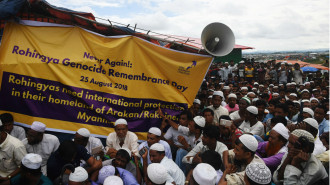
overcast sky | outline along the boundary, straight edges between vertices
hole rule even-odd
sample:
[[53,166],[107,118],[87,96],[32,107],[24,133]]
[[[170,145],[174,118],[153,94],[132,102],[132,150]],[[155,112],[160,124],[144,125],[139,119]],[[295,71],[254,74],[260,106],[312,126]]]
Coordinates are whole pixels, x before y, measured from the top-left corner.
[[215,22],[220,22],[225,24],[231,28],[235,35],[237,44],[254,47],[256,49],[250,51],[273,50],[281,51],[284,50],[301,50],[310,49],[329,48],[329,0],[230,0],[125,0],[47,0],[50,4],[67,8],[79,11],[92,12],[94,16],[109,19],[113,21],[132,25],[137,24],[137,27],[164,34],[175,35],[199,38],[204,27],[210,23]]

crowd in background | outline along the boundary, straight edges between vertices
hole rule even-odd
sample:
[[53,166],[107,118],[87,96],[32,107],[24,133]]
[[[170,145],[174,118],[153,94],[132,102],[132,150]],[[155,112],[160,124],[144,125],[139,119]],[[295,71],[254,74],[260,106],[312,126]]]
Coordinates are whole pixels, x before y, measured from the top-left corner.
[[178,121],[170,120],[160,108],[156,111],[162,118],[161,126],[149,128],[146,141],[139,141],[135,133],[128,130],[127,120],[120,118],[114,123],[115,131],[109,134],[104,145],[99,138],[93,137],[87,128],[80,128],[71,140],[60,142],[57,137],[45,132],[46,126],[42,122],[36,121],[27,129],[17,126],[12,115],[6,112],[0,115],[0,184],[24,185],[57,184],[81,185],[86,184],[124,185],[143,184],[190,184],[211,185],[220,184],[329,184],[329,72],[304,73],[298,64],[291,64],[286,62],[278,63],[271,61],[257,62],[253,60],[243,60],[236,65],[233,61],[212,64],[191,107],[178,115]]

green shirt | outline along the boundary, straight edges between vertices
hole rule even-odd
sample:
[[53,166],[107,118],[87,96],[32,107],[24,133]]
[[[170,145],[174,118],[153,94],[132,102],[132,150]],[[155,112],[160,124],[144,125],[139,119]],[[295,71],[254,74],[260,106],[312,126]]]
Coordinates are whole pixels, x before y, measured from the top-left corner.
[[[53,185],[53,184],[48,177],[47,177],[42,174],[39,181],[36,185]],[[20,182],[21,174],[19,174],[14,177],[10,179],[10,184],[13,185],[24,185],[27,183],[23,182],[22,183]]]

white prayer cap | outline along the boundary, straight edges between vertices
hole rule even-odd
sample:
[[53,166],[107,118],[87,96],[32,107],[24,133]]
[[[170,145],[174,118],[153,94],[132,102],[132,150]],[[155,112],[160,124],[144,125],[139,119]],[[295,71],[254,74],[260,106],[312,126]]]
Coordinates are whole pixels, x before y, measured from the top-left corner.
[[283,86],[283,84],[279,84],[279,86]]
[[123,148],[119,148],[126,151],[129,155],[131,158],[131,152],[128,148],[124,147],[121,147]]
[[236,94],[232,93],[228,95],[228,98],[233,98],[237,99],[237,98]]
[[247,176],[250,179],[257,184],[268,184],[271,182],[272,176],[271,172],[268,167],[264,164],[255,162],[248,164],[246,168],[245,172]]
[[198,99],[194,99],[194,102],[192,102],[200,105],[201,103],[202,102]]
[[161,130],[159,128],[155,127],[151,127],[148,132],[157,136],[161,136]]
[[77,132],[78,134],[84,137],[90,137],[90,133],[88,129],[84,128],[80,128]]
[[255,102],[260,99],[258,98],[253,98],[252,102]]
[[111,165],[106,165],[108,166],[104,166],[100,169],[97,182],[99,184],[103,184],[105,180],[107,177],[115,175],[115,167],[114,167]]
[[301,100],[302,103],[307,102],[311,103],[310,102],[310,101],[306,99]]
[[262,84],[260,84],[259,87],[264,87],[264,85]]
[[269,113],[269,110],[267,109],[266,108],[264,112],[267,114]]
[[220,82],[219,85],[224,84],[224,82]]
[[255,115],[259,114],[258,113],[258,111],[257,107],[253,106],[249,106],[249,108],[248,106],[246,110],[251,113]]
[[305,89],[300,92],[302,93],[306,92],[309,93],[309,90]]
[[247,134],[243,134],[243,135],[239,137],[239,139],[245,147],[254,152],[257,150],[258,146],[258,142],[254,136]]
[[253,94],[254,95],[256,94],[253,92],[248,92],[247,95]]
[[34,121],[31,126],[31,129],[38,132],[44,132],[46,128],[46,125],[40,122],[36,121]]
[[305,122],[316,129],[320,129],[318,127],[318,123],[315,119],[311,118],[307,118],[303,120]]
[[279,95],[279,93],[273,93],[273,95]]
[[314,81],[310,81],[310,83],[314,83]]
[[[252,88],[252,90],[257,90],[257,88]],[[248,94],[251,93],[250,91]]]
[[86,170],[84,168],[79,166],[80,167],[76,167],[74,171],[74,172],[69,175],[69,181],[76,182],[83,182],[87,180],[88,178],[88,174]]
[[207,98],[212,98],[214,96],[211,95]]
[[295,100],[294,102],[293,100],[293,103],[301,105],[300,104],[300,102]]
[[150,150],[160,151],[161,152],[165,151],[165,149],[163,145],[159,143],[154,143],[156,144],[151,145]]
[[325,114],[330,115],[330,111],[329,111]]
[[301,136],[303,136],[307,138],[309,142],[314,143],[314,138],[312,134],[305,130],[299,129],[295,129],[291,134],[299,138]]
[[231,88],[229,86],[225,86],[224,85],[223,90],[229,90]]
[[208,91],[210,91],[214,92],[214,90],[212,89],[208,89]]
[[193,173],[193,177],[195,181],[199,184],[204,185],[212,185],[216,184],[217,174],[216,170],[210,165],[206,163],[200,163],[194,168]]
[[201,116],[197,116],[193,118],[194,122],[199,126],[203,128],[205,127],[205,118]]
[[274,85],[272,84],[270,84],[269,87],[274,87]]
[[245,63],[245,62],[243,60],[238,63],[243,64]]
[[289,137],[289,131],[282,123],[278,123],[271,129],[275,131],[282,136],[283,136],[287,141]]
[[166,182],[168,173],[167,172],[166,168],[161,164],[159,163],[151,163],[147,168],[147,174],[149,178],[153,183],[158,184],[164,184]]
[[287,83],[286,86],[290,86],[291,84],[292,83]]
[[297,97],[297,94],[295,93],[290,93],[290,96],[294,96]]
[[0,120],[0,126],[2,126],[3,125],[1,119]]
[[310,98],[310,101],[315,100],[318,102],[320,101],[318,99],[313,97],[314,98]]
[[309,82],[305,82],[304,85],[309,84],[311,83]]
[[296,85],[296,82],[292,82],[291,85]]
[[26,167],[30,169],[39,169],[41,167],[42,159],[40,155],[38,154],[33,153],[30,153],[26,154],[22,160],[22,164]]
[[248,87],[241,87],[241,90],[248,90]]
[[116,176],[111,176],[107,177],[104,181],[103,185],[124,185],[123,181],[120,177]]
[[319,90],[317,89],[313,89],[312,92],[317,91]]
[[227,62],[223,63],[226,64],[230,64]]
[[254,82],[254,85],[259,85],[258,82]]
[[224,95],[223,97],[223,92],[221,91],[214,91],[213,96],[221,96],[223,99]]
[[122,124],[127,125],[127,121],[125,119],[119,118],[121,119],[117,119],[115,122],[115,126]]
[[314,111],[312,109],[305,107],[304,109],[303,107],[303,112],[310,114],[313,118],[314,116]]
[[276,89],[279,87],[277,86],[272,87],[275,89]]

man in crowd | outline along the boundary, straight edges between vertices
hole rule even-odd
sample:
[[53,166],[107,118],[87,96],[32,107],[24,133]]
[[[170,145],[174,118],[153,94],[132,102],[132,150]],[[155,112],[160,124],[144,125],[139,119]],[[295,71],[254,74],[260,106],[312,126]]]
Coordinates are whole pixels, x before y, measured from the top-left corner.
[[42,158],[40,155],[32,153],[28,153],[30,154],[26,154],[22,160],[21,165],[21,169],[20,174],[19,174],[14,177],[10,179],[10,184],[13,185],[37,185],[35,184],[42,185],[51,185],[52,183],[49,178],[43,175],[41,171]]
[[257,120],[258,110],[255,106],[250,106],[247,108],[246,117],[246,118],[244,122],[238,127],[245,133],[249,133],[253,135],[257,135],[260,136],[264,135],[264,126],[261,122]]
[[287,141],[289,137],[289,130],[281,123],[277,123],[272,129],[270,133],[268,141],[258,143],[258,148],[256,152],[257,155],[262,158],[262,159],[270,170],[274,172],[280,164],[283,156],[287,151],[287,146],[286,148]]
[[228,173],[224,173],[220,181],[226,181],[228,185],[229,184],[244,184],[244,178],[246,166],[251,163],[258,162],[258,163],[262,163],[264,164],[263,160],[257,155],[255,155],[255,153],[258,147],[258,143],[256,139],[252,136],[247,134],[243,134],[240,138],[236,140],[236,144],[234,149],[224,152],[224,156],[223,161],[226,169]]
[[224,144],[218,141],[217,140],[220,134],[219,129],[217,126],[211,125],[213,126],[206,126],[204,129],[202,138],[202,142],[199,143],[181,160],[185,163],[192,164],[196,164],[201,163],[201,159],[199,155],[200,154],[204,152],[204,151],[211,150],[218,152],[221,156],[222,157],[224,151],[228,150],[227,146]]
[[12,136],[17,138],[22,141],[22,140],[26,138],[25,130],[21,127],[14,125],[14,120],[13,116],[9,113],[5,113],[1,114],[1,120],[3,120],[4,130]]
[[121,118],[116,120],[114,125],[115,127],[115,132],[110,133],[107,138],[106,143],[106,154],[107,154],[112,158],[116,157],[116,153],[120,148],[124,147],[127,148],[131,151],[136,155],[138,155],[138,138],[134,132],[128,131],[128,125],[126,120]]
[[322,180],[328,177],[328,176],[324,167],[321,163],[312,153],[314,149],[314,138],[312,134],[304,130],[296,129],[289,135],[288,153],[284,155],[280,166],[278,167],[273,176],[273,179],[276,184],[282,183],[287,184],[317,184],[317,182]]
[[222,106],[221,107],[221,102],[222,102],[224,98],[223,93],[222,91],[214,91],[212,98],[212,105],[206,108],[209,108],[214,111],[214,124],[215,122],[218,127],[218,124],[220,116],[225,115],[229,115],[229,111]]
[[[159,143],[163,145],[165,149],[165,156],[170,159],[172,159],[172,155],[170,146],[169,145],[166,141],[162,140],[161,139],[161,131],[159,128],[155,127],[151,127],[148,132],[147,137],[147,141],[142,142],[138,147],[139,151],[144,148],[147,149],[148,153],[149,153],[150,146],[156,143]],[[148,160],[148,164],[150,164],[151,163],[149,155],[147,155]],[[141,162],[143,165],[143,160],[141,157]]]
[[42,158],[41,170],[44,175],[47,175],[47,161],[51,154],[53,154],[58,148],[60,144],[60,143],[57,137],[53,135],[49,134],[45,134],[46,125],[40,122],[36,121],[34,121],[31,126],[27,133],[27,138],[22,141],[25,146],[28,153],[32,153],[39,154]]
[[[178,185],[183,185],[185,181],[185,176],[181,169],[177,166],[173,160],[169,159],[165,156],[165,149],[163,145],[158,143],[154,143],[150,148],[149,155],[150,155],[150,159],[152,163],[159,163],[165,167],[170,177],[166,182],[171,183],[175,182],[174,183]],[[146,175],[147,173],[147,166],[148,168],[147,157],[148,153],[146,152],[142,155],[143,161],[143,170]]]
[[8,134],[7,133],[4,129],[4,125],[2,123],[2,117],[0,120],[0,174],[0,183],[1,183],[10,179],[18,174],[20,170],[21,161],[26,154],[26,149],[21,141],[14,137]]
[[74,142],[77,144],[79,144],[85,147],[90,154],[94,156],[99,156],[103,157],[104,153],[104,147],[100,139],[90,136],[91,135],[89,130],[85,128],[79,128],[74,137]]

